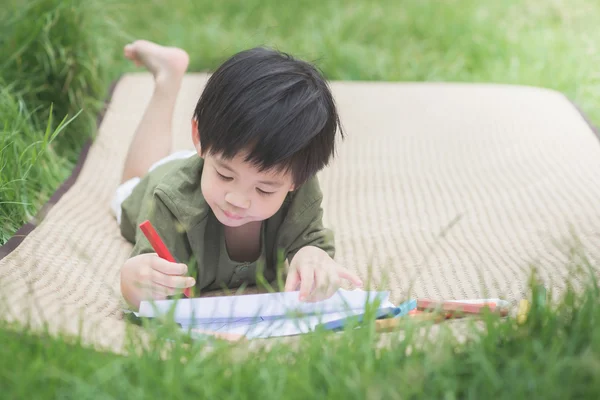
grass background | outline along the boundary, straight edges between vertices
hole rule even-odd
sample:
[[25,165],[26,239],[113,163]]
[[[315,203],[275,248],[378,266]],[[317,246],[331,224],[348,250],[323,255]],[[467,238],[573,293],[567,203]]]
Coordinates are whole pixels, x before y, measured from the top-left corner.
[[[5,243],[25,221],[29,220],[70,172],[84,142],[94,135],[97,114],[105,98],[110,82],[124,72],[135,69],[122,56],[122,45],[137,38],[145,38],[169,45],[184,47],[191,55],[191,71],[212,70],[237,50],[259,45],[272,46],[317,63],[329,79],[415,81],[493,82],[541,86],[559,90],[576,102],[594,123],[600,123],[600,27],[600,3],[592,0],[556,0],[529,2],[525,0],[382,0],[375,2],[364,0],[304,0],[292,2],[265,1],[147,0],[142,7],[132,0],[30,0],[23,5],[19,0],[5,0],[7,6],[0,9],[0,52],[5,56],[0,62],[0,130],[0,244]],[[51,141],[58,124],[78,113],[78,117]]]
[[[329,79],[419,81],[495,82],[543,86],[561,91],[577,103],[595,124],[600,124],[600,3],[594,0],[443,0],[332,0],[266,1],[149,0],[142,3],[131,0],[5,0],[0,8],[0,158],[0,244],[6,242],[22,224],[31,219],[71,171],[84,142],[95,135],[95,122],[111,80],[134,68],[122,59],[122,45],[140,37],[189,50],[192,71],[210,70],[234,52],[255,45],[270,45],[317,63]],[[35,392],[41,398],[153,398],[172,394],[173,398],[193,396],[251,398],[311,397],[384,398],[498,398],[502,397],[597,398],[600,381],[600,330],[597,286],[593,282],[584,294],[565,298],[556,308],[536,310],[525,326],[489,319],[487,333],[477,341],[460,344],[451,338],[406,355],[411,339],[393,344],[393,351],[375,352],[373,331],[364,329],[325,345],[322,337],[301,339],[301,352],[291,353],[283,344],[242,363],[234,362],[236,352],[224,347],[209,357],[200,356],[201,343],[188,350],[176,345],[174,357],[161,362],[157,350],[126,358],[89,351],[64,339],[34,336],[15,327],[3,326],[0,332],[0,386],[7,398],[21,398]],[[184,350],[188,363],[180,363]]]

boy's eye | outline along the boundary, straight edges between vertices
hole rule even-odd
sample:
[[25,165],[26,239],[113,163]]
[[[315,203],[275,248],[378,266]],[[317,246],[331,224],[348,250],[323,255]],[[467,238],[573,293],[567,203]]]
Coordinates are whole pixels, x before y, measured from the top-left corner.
[[267,196],[270,195],[274,194],[276,192],[269,192],[259,189],[258,187],[257,190],[259,194]]
[[215,170],[217,174],[219,177],[220,178],[225,181],[230,181],[234,178],[228,177],[222,174]]

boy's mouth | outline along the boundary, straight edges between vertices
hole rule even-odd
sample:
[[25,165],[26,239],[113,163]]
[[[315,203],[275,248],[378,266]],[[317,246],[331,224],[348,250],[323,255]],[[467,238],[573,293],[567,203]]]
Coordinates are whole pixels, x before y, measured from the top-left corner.
[[239,220],[243,219],[243,217],[233,213],[231,213],[223,209],[221,209],[224,215],[230,219],[235,220]]

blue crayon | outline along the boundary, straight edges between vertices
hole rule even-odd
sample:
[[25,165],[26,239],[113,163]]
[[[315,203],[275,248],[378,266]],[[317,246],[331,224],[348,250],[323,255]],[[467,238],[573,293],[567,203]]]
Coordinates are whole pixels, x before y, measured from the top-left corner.
[[[377,310],[375,315],[375,319],[394,318],[404,316],[410,311],[416,308],[417,304],[417,300],[410,300],[396,307],[388,307]],[[362,322],[364,318],[364,314],[359,314],[336,320],[317,325],[317,328],[321,327],[327,330],[337,331],[342,330],[347,324],[354,323],[358,323]]]

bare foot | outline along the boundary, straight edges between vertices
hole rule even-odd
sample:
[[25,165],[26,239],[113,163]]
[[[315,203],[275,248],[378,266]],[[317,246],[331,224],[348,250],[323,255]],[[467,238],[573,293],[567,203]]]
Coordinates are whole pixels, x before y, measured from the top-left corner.
[[133,61],[138,66],[144,65],[153,75],[157,82],[180,80],[183,76],[189,63],[189,56],[185,51],[179,48],[162,46],[155,43],[144,40],[138,40],[124,47],[124,53],[125,57]]

